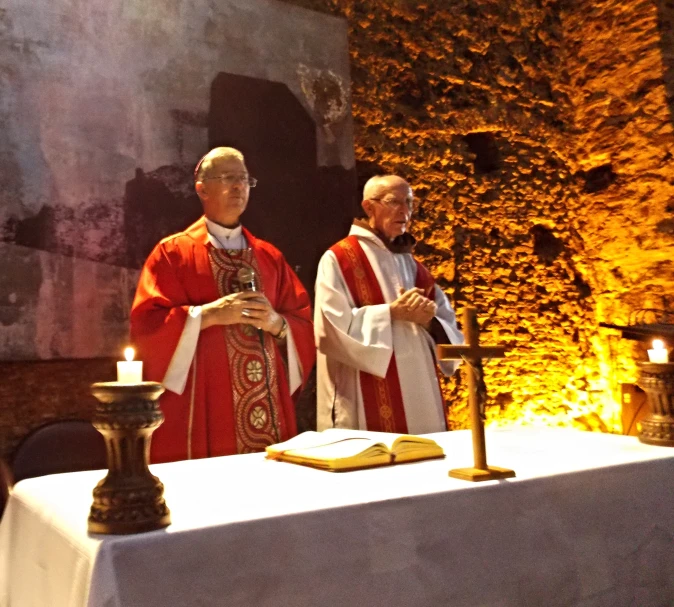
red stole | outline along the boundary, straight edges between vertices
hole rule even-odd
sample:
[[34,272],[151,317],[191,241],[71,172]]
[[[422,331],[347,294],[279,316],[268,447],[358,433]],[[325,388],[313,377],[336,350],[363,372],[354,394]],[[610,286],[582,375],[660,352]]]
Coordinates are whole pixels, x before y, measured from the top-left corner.
[[[223,455],[260,450],[275,440],[285,440],[297,434],[294,403],[289,390],[283,358],[274,339],[265,335],[265,362],[257,335],[246,335],[244,328],[213,326],[201,332],[184,392],[180,395],[166,390],[160,402],[166,420],[153,435],[151,460],[157,462]],[[145,361],[145,380],[162,381],[180,339],[190,305],[199,305],[216,300],[229,288],[227,257],[224,251],[214,258],[203,217],[184,232],[163,240],[150,255],[141,274],[131,316],[131,335],[141,359]],[[251,248],[258,279],[272,305],[287,320],[297,348],[305,382],[314,361],[315,351],[310,304],[307,293],[278,250],[268,243],[255,238],[244,227],[244,234]],[[265,365],[269,371],[268,384],[273,399],[267,399],[267,382],[259,380]],[[229,337],[237,339],[236,346],[229,341]]]
[[[221,327],[226,346],[229,368],[237,454],[260,451],[269,445],[280,441],[282,429],[278,423],[285,421],[280,408],[279,373],[280,363],[276,359],[278,348],[274,347],[273,338],[249,325],[235,324]],[[212,270],[220,297],[240,290],[237,275],[238,270],[244,267],[252,270],[258,291],[265,292],[263,277],[253,250],[249,248],[236,251],[229,251],[208,247]]]
[[[404,434],[408,432],[400,383],[395,355],[393,351],[386,375],[383,379],[363,371],[359,373],[367,426],[367,430],[400,433]],[[335,254],[348,289],[356,306],[375,305],[386,303],[374,272],[356,236],[351,235],[339,242],[330,249]],[[415,286],[423,290],[425,297],[433,298],[434,280],[432,276],[424,266],[415,260],[417,267]]]

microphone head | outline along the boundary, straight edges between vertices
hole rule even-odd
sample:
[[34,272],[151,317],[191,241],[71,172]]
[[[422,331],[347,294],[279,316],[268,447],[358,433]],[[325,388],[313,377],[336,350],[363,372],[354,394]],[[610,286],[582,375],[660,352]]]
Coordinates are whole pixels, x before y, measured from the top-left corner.
[[247,267],[243,267],[238,270],[237,274],[237,278],[241,285],[242,291],[256,291],[255,280],[255,274],[253,270]]

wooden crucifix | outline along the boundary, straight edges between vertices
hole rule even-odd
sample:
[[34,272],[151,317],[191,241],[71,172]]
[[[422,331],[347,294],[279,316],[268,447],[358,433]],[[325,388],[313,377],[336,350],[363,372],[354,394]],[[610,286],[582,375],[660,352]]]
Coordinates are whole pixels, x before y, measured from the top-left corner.
[[484,395],[480,389],[483,384],[482,371],[482,358],[503,358],[508,348],[501,346],[479,346],[479,331],[476,308],[466,307],[463,313],[463,327],[466,344],[461,346],[441,344],[437,345],[438,360],[451,360],[464,359],[469,366],[468,375],[469,405],[471,423],[474,460],[474,468],[462,468],[450,470],[449,476],[463,480],[478,481],[510,478],[516,476],[513,470],[491,466],[487,465],[486,449],[484,429]]

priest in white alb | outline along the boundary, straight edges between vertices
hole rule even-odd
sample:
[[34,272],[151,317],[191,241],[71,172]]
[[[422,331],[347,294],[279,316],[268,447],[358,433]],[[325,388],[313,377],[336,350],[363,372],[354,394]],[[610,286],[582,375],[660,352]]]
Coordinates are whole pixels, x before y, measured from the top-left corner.
[[463,337],[456,324],[455,314],[445,294],[436,284],[430,272],[411,255],[415,241],[407,230],[414,208],[414,197],[410,185],[401,177],[389,175],[372,177],[364,187],[362,207],[367,219],[355,220],[347,237],[329,249],[321,259],[317,275],[314,320],[317,349],[317,430],[333,427],[417,434],[446,430],[446,416],[437,370],[447,375],[452,374],[457,363],[436,361],[434,343],[463,344]]

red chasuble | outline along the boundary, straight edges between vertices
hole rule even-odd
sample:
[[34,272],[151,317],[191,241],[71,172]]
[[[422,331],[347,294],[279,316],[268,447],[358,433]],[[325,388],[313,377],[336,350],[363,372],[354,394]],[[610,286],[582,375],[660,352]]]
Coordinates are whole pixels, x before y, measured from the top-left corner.
[[[407,425],[396,360],[394,351],[386,375],[384,379],[363,371],[359,373],[367,426],[367,430],[400,433],[408,433]],[[375,305],[386,303],[375,274],[356,236],[351,235],[339,242],[330,249],[335,255],[347,287],[356,306]],[[425,296],[433,299],[434,279],[425,267],[415,260],[417,265],[416,282],[415,286],[423,291]]]
[[[285,362],[274,337],[263,331],[264,351],[257,330],[246,325],[213,326],[201,331],[183,395],[168,391],[160,398],[165,420],[152,436],[151,462],[162,462],[261,451],[269,444],[286,440],[297,433],[294,403],[290,393]],[[274,309],[286,319],[298,353],[304,383],[315,361],[315,349],[308,294],[277,248],[242,230],[250,248],[240,251],[216,249],[209,240],[204,217],[184,231],[162,240],[149,256],[142,271],[131,313],[131,338],[144,364],[144,379],[162,382],[181,336],[190,306],[206,304],[238,289],[236,274],[242,266],[254,270],[258,290],[265,294]]]

